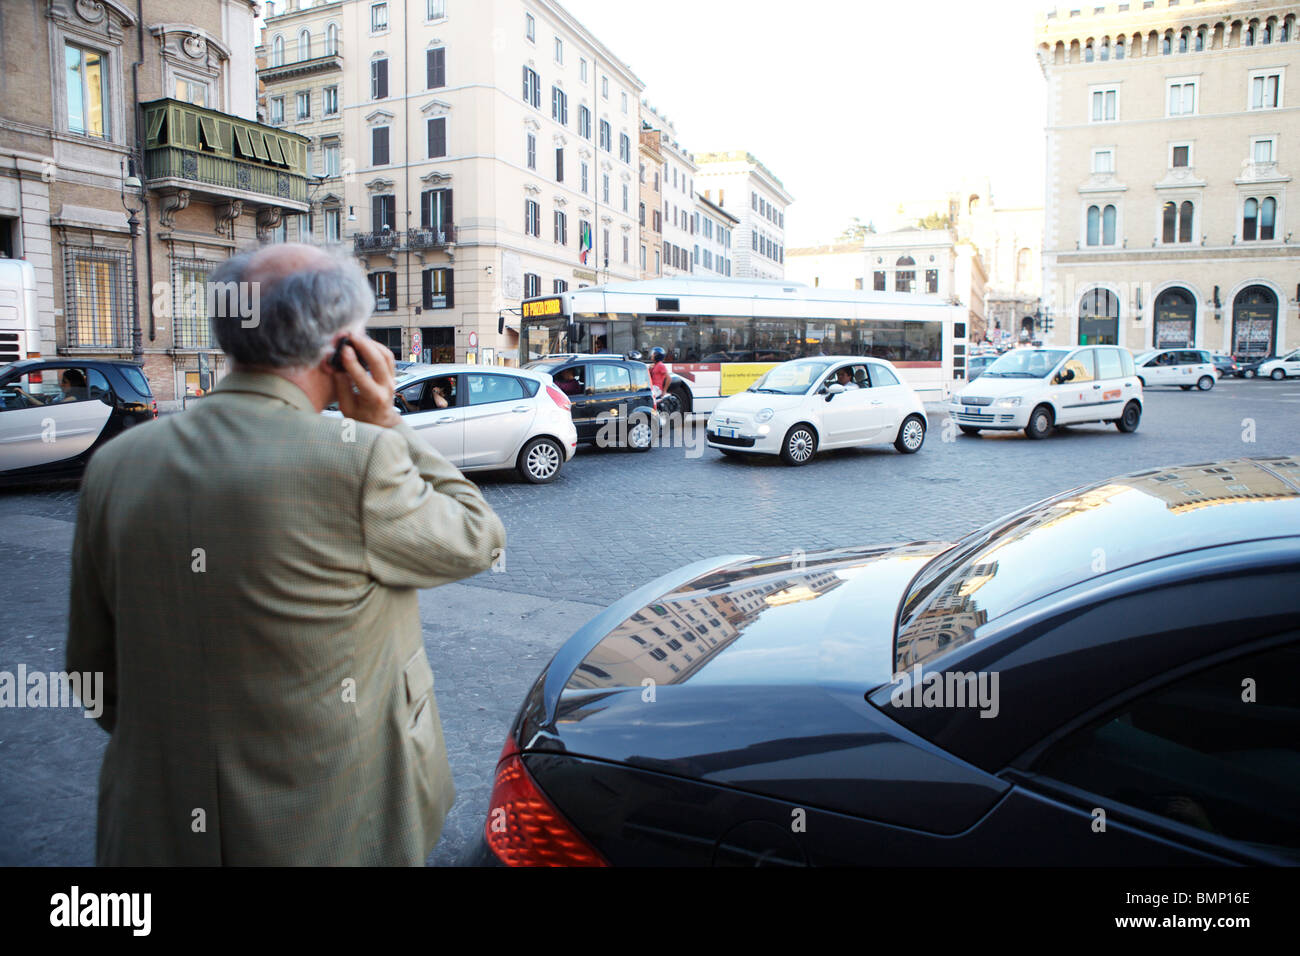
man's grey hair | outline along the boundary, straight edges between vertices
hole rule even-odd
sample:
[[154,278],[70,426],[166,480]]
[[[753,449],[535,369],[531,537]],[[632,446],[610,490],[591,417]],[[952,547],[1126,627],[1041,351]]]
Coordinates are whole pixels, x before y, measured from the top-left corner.
[[208,280],[209,324],[222,350],[240,365],[279,368],[305,368],[320,360],[335,333],[355,324],[364,324],[374,308],[374,295],[365,274],[355,260],[330,254],[328,263],[314,262],[306,268],[257,282],[254,290],[246,278],[251,262],[264,248],[233,256],[213,271]]

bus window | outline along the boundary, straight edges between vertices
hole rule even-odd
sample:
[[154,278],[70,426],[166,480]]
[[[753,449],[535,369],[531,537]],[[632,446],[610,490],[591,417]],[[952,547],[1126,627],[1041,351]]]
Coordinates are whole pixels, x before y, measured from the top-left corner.
[[700,323],[702,362],[753,361],[751,319],[724,317],[701,317]]

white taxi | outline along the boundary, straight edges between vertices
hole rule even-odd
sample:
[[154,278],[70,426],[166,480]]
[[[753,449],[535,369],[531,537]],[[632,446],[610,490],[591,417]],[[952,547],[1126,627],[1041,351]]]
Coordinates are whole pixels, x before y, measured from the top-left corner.
[[1137,430],[1143,410],[1142,384],[1137,375],[1131,352],[1116,346],[1097,345],[1084,347],[1017,349],[1003,355],[976,380],[952,396],[948,414],[964,434],[977,435],[983,430],[1023,430],[1029,438],[1043,439],[1057,426],[1090,423],[1114,423],[1122,433]]
[[1256,370],[1256,375],[1260,377],[1268,377],[1276,381],[1280,381],[1290,376],[1300,376],[1300,350],[1296,350],[1279,358],[1269,359],[1261,363]]
[[745,391],[722,399],[707,420],[706,443],[730,457],[752,454],[779,454],[788,465],[807,464],[819,450],[874,444],[893,444],[900,453],[911,454],[921,449],[928,424],[923,403],[890,362],[880,358],[819,356],[785,362],[768,371]]
[[1137,355],[1134,361],[1144,388],[1155,386],[1178,386],[1185,390],[1197,389],[1207,391],[1213,388],[1220,375],[1209,352],[1192,348],[1150,350]]

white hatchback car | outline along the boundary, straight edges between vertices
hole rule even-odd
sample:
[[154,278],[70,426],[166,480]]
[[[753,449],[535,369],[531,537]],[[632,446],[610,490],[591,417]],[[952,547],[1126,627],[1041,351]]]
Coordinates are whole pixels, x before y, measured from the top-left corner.
[[897,369],[887,360],[867,357],[818,357],[788,361],[768,371],[744,392],[723,398],[708,418],[707,444],[729,456],[752,454],[779,454],[787,464],[799,466],[810,461],[817,451],[862,445],[893,443],[897,450],[908,455],[921,449],[928,426],[924,406],[911,387],[902,382]]
[[952,396],[949,414],[964,434],[974,435],[983,430],[1024,430],[1028,437],[1038,439],[1048,436],[1056,426],[1097,422],[1113,422],[1122,433],[1137,430],[1143,409],[1142,385],[1137,375],[1132,354],[1122,347],[1097,345],[1074,348],[1017,349],[1003,355],[974,382]]
[[1276,381],[1280,381],[1291,376],[1300,376],[1300,350],[1296,350],[1284,356],[1267,360],[1261,363],[1256,370],[1256,375],[1260,377],[1268,377]]
[[555,385],[549,374],[521,369],[491,366],[446,364],[413,366],[395,382],[395,403],[404,420],[460,471],[467,472],[515,468],[528,483],[552,482],[577,449],[577,437],[568,397]]
[[1220,375],[1208,351],[1191,348],[1150,350],[1135,356],[1136,372],[1144,388],[1155,386],[1178,386],[1185,390],[1196,388],[1203,391],[1212,390]]

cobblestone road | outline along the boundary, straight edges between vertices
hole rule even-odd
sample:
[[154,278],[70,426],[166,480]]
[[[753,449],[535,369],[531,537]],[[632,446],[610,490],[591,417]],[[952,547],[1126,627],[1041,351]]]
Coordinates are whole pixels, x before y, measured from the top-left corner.
[[[913,457],[885,448],[830,453],[797,470],[773,461],[736,462],[708,450],[661,447],[644,454],[582,449],[554,485],[535,487],[506,474],[475,477],[509,529],[505,570],[420,595],[426,642],[437,677],[437,692],[459,795],[432,863],[454,863],[483,823],[494,765],[508,724],[528,687],[562,641],[604,605],[641,583],[692,560],[727,553],[775,553],[869,543],[954,537],[1033,500],[1124,471],[1234,457],[1300,453],[1300,383],[1228,381],[1207,394],[1150,389],[1142,428],[1127,437],[1108,426],[1079,426],[1034,443],[1017,434],[943,441],[945,416],[932,412],[926,447]],[[106,737],[77,711],[0,710],[0,864],[90,864],[93,860],[95,785]],[[66,622],[67,567],[77,496],[75,484],[0,492],[0,670],[61,670]]]

